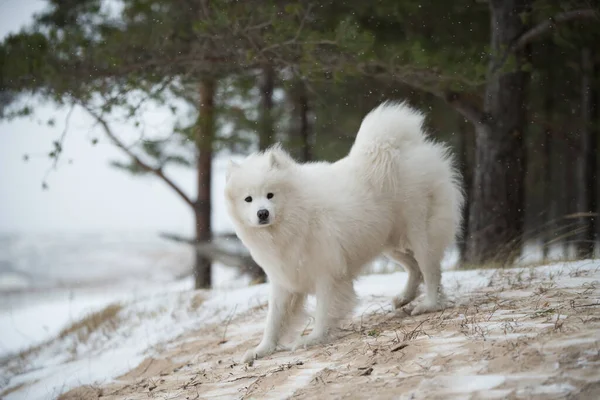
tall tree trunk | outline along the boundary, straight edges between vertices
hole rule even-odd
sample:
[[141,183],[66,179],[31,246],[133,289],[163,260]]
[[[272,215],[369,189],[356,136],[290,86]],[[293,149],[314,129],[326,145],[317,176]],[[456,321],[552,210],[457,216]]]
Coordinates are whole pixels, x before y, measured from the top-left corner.
[[301,161],[306,162],[312,160],[313,156],[312,148],[313,144],[312,137],[312,128],[309,120],[310,106],[305,82],[301,79],[297,77],[288,91],[288,99],[290,110],[291,118],[289,135],[294,155]]
[[476,126],[476,155],[473,194],[469,218],[469,230],[471,237],[467,244],[465,262],[472,264],[480,264],[490,262],[510,262],[516,255],[516,245],[522,236],[524,219],[524,188],[525,152],[523,136],[526,121],[525,96],[530,74],[521,68],[526,61],[529,51],[525,50],[517,50],[515,54],[515,65],[498,68],[499,60],[510,44],[526,30],[522,13],[530,11],[530,0],[490,0],[491,16],[491,50],[492,54],[485,93],[484,108],[486,119]]
[[595,181],[592,187],[595,195],[595,208],[596,216],[594,220],[595,228],[595,233],[594,237],[595,245],[600,237],[600,223],[598,223],[600,216],[600,203],[599,199],[600,193],[600,166],[598,157],[598,153],[600,152],[599,144],[600,136],[600,61],[596,57],[594,65],[593,99],[592,118],[593,120],[592,124],[593,134],[592,132],[593,143],[592,150],[596,155],[594,174],[591,178]]
[[461,230],[462,238],[459,242],[459,249],[460,259],[464,260],[466,252],[466,245],[469,239],[468,221],[471,198],[473,175],[473,164],[474,136],[472,129],[463,116],[459,116],[458,126],[459,132],[459,159],[461,174],[463,178],[463,186],[465,193],[465,204],[463,208],[463,216]]
[[299,81],[298,86],[297,101],[299,125],[299,135],[301,139],[301,159],[306,162],[312,159],[311,127],[309,123],[309,102],[305,84],[303,81]]
[[594,212],[596,208],[596,195],[595,191],[596,181],[595,177],[597,157],[596,152],[597,146],[596,133],[593,127],[593,119],[595,103],[593,96],[593,67],[592,50],[588,47],[584,47],[581,51],[581,77],[582,81],[581,94],[581,127],[578,138],[579,155],[576,162],[576,180],[577,184],[576,195],[577,212],[584,213],[579,220],[579,226],[583,229],[576,243],[577,257],[591,257],[594,253],[595,229],[595,218],[585,214]]
[[[552,165],[551,161],[553,152],[553,145],[552,128],[554,108],[554,74],[553,65],[548,65],[548,73],[545,85],[545,93],[543,107],[544,115],[547,125],[544,130],[544,139],[543,148],[541,154],[541,160],[543,172],[543,209],[545,217],[545,222],[542,233],[543,249],[543,260],[547,260],[550,254],[550,242],[554,235],[557,225],[555,221],[557,217],[557,203],[556,194],[553,190],[553,182]],[[547,43],[548,48],[547,53],[547,60],[553,60],[554,52],[554,43]]]
[[259,83],[260,95],[259,140],[259,150],[264,150],[270,146],[273,142],[274,131],[273,108],[274,72],[272,66],[268,65],[263,67]]
[[[259,131],[259,150],[266,150],[273,142],[274,130],[273,107],[273,101],[274,81],[275,79],[273,67],[269,65],[265,65],[262,70],[262,74],[260,78],[259,86],[260,90]],[[262,283],[266,282],[267,278],[264,270],[260,269],[255,278],[253,283]]]
[[[199,84],[200,102],[198,108],[199,112],[196,136],[197,158],[197,186],[198,194],[194,209],[196,229],[196,235],[195,240],[199,243],[205,242],[211,239],[211,184],[212,162],[212,150],[214,135],[214,104],[215,80],[208,78],[203,78]],[[196,289],[211,287],[211,260],[203,256],[200,252],[196,250],[194,274]]]
[[[592,93],[590,112],[591,116],[590,121],[590,150],[588,154],[588,187],[590,210],[593,214],[590,220],[590,224],[588,232],[588,243],[590,243],[590,256],[594,257],[598,238],[599,204],[598,198],[599,194],[598,189],[600,185],[598,181],[600,177],[598,171],[598,144],[600,133],[600,120],[598,119],[600,104],[599,106],[600,97],[599,99],[598,83],[592,81]],[[598,78],[600,70],[597,60],[594,66],[594,77]]]
[[[575,256],[573,243],[576,242],[577,238],[575,233],[577,228],[577,222],[567,217],[578,212],[578,205],[576,199],[577,185],[577,162],[579,154],[579,150],[573,146],[578,146],[576,132],[567,132],[568,146],[565,146],[565,157],[567,168],[563,178],[564,180],[564,189],[565,193],[564,200],[564,212],[563,225],[565,225],[564,232],[564,258],[570,258]],[[573,125],[577,125],[575,121],[571,119]]]

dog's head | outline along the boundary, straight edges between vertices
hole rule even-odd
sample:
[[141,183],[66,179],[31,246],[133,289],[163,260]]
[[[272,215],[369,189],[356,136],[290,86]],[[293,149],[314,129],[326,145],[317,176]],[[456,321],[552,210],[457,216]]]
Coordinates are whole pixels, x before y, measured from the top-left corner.
[[226,176],[225,196],[230,217],[246,227],[257,228],[263,228],[271,226],[279,222],[283,216],[286,197],[289,193],[289,173],[296,163],[280,146],[276,145],[265,151],[251,155],[240,163],[230,162]]

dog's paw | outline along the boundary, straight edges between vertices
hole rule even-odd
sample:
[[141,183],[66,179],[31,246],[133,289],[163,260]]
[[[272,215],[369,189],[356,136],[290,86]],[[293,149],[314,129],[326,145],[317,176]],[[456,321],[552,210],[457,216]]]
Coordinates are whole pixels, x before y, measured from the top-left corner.
[[445,308],[442,304],[438,302],[436,303],[432,303],[425,301],[423,301],[415,306],[410,312],[410,316],[415,316],[427,313],[429,313],[443,310]]
[[247,351],[243,357],[242,362],[253,366],[254,361],[260,358],[262,358],[271,354],[275,351],[276,346],[266,345],[261,344],[255,348]]
[[300,350],[302,349],[306,349],[312,346],[322,344],[326,342],[326,338],[322,336],[314,336],[310,335],[300,337],[293,343],[291,347],[292,351]]
[[393,304],[394,309],[399,309],[408,304],[414,300],[414,297],[410,298],[403,295],[399,295],[394,297],[392,302]]

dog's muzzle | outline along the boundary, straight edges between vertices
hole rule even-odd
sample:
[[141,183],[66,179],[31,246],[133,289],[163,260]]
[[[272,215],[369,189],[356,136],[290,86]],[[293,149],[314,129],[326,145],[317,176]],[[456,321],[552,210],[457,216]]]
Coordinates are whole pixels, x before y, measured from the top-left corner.
[[265,209],[260,209],[262,210],[258,210],[257,215],[260,226],[261,225],[267,224],[269,221],[269,211]]

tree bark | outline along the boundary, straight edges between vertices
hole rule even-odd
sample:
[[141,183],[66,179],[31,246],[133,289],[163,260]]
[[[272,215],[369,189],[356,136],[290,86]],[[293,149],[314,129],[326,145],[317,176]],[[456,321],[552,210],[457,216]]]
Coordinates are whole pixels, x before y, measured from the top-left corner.
[[308,163],[312,158],[312,152],[311,129],[309,122],[309,103],[306,88],[304,82],[300,81],[298,83],[297,102],[299,125],[299,134],[301,141],[301,160]]
[[294,156],[298,158],[300,161],[307,162],[313,159],[313,148],[312,127],[309,119],[310,109],[309,101],[306,84],[301,78],[296,78],[291,86],[288,90],[287,97],[290,109],[290,113],[291,117],[289,127],[289,138]]
[[259,150],[266,150],[273,142],[274,131],[273,110],[274,71],[271,65],[265,65],[262,70],[262,75],[259,83],[261,104],[260,102],[259,141]]
[[595,206],[594,210],[596,214],[594,221],[595,229],[594,241],[595,239],[595,245],[600,237],[600,225],[598,221],[600,217],[600,203],[599,199],[600,193],[600,166],[598,156],[600,150],[598,141],[600,140],[600,61],[595,58],[593,77],[594,75],[593,90],[593,112],[592,116],[593,122],[592,127],[593,131],[592,135],[593,141],[592,151],[594,151],[596,159],[595,160],[594,173],[592,177],[595,181],[592,187],[594,192]]
[[[547,260],[550,254],[550,242],[554,235],[556,227],[555,221],[557,217],[557,203],[556,194],[553,190],[553,170],[551,160],[552,160],[553,148],[552,125],[554,109],[554,76],[553,65],[548,65],[548,73],[545,85],[545,92],[543,108],[544,112],[544,118],[548,123],[544,131],[544,142],[541,157],[544,184],[543,189],[543,195],[545,222],[542,233],[543,249],[543,260]],[[547,61],[553,60],[554,52],[554,43],[547,43],[548,48],[547,53]]]
[[[566,258],[573,258],[576,254],[576,249],[574,245],[577,240],[577,226],[579,221],[573,219],[571,216],[578,212],[578,204],[576,200],[576,196],[578,184],[577,179],[577,164],[579,156],[579,149],[575,147],[577,143],[578,136],[576,131],[571,131],[566,134],[570,145],[565,147],[565,158],[567,166],[567,170],[563,177],[564,183],[565,194],[563,199],[564,203],[564,210],[563,221],[564,253]],[[572,125],[577,126],[574,120]]]
[[599,75],[600,69],[599,63],[592,50],[588,48],[590,59],[590,92],[589,115],[590,123],[588,127],[589,131],[589,151],[587,155],[587,181],[589,204],[592,215],[589,221],[588,234],[589,252],[588,256],[595,257],[594,253],[597,239],[598,215],[598,151],[598,139],[600,132],[600,121],[598,120],[599,96],[598,86],[599,82],[597,80]]
[[[579,155],[576,162],[576,180],[577,184],[576,195],[577,213],[592,213],[596,211],[596,194],[595,190],[596,182],[596,152],[597,148],[596,133],[593,127],[593,119],[595,103],[593,93],[593,61],[592,50],[588,47],[584,47],[581,51],[581,127],[578,137],[578,145]],[[592,257],[594,253],[595,231],[595,216],[584,215],[578,219],[581,232],[576,242],[577,256],[583,258]]]
[[[198,85],[200,99],[196,138],[197,158],[197,187],[198,193],[194,208],[196,231],[195,239],[198,245],[211,240],[211,184],[212,162],[212,148],[214,136],[214,103],[215,81],[209,78],[203,78]],[[211,260],[196,249],[195,258],[194,276],[196,289],[211,287]]]
[[492,54],[485,93],[484,108],[485,119],[476,126],[476,154],[473,196],[469,216],[470,239],[467,244],[465,263],[482,264],[492,262],[510,263],[514,258],[523,233],[524,215],[524,191],[525,149],[523,137],[526,116],[525,105],[525,96],[530,74],[521,68],[526,61],[529,53],[526,49],[515,52],[515,66],[504,67],[499,73],[497,65],[504,50],[527,30],[520,14],[530,11],[530,0],[490,0],[491,18],[491,48]]
[[464,262],[466,251],[466,244],[469,239],[468,220],[469,211],[471,200],[471,195],[473,180],[473,166],[474,134],[471,127],[462,115],[459,115],[458,127],[459,131],[459,160],[461,175],[463,178],[463,186],[465,193],[465,204],[463,208],[463,216],[461,229],[462,237],[458,244],[460,257]]
[[[259,142],[259,150],[263,151],[273,144],[274,130],[273,107],[273,97],[275,74],[272,65],[265,65],[262,70],[262,75],[259,83],[260,91],[260,101]],[[267,279],[266,275],[262,269],[259,270],[254,280],[258,283],[264,283]]]

